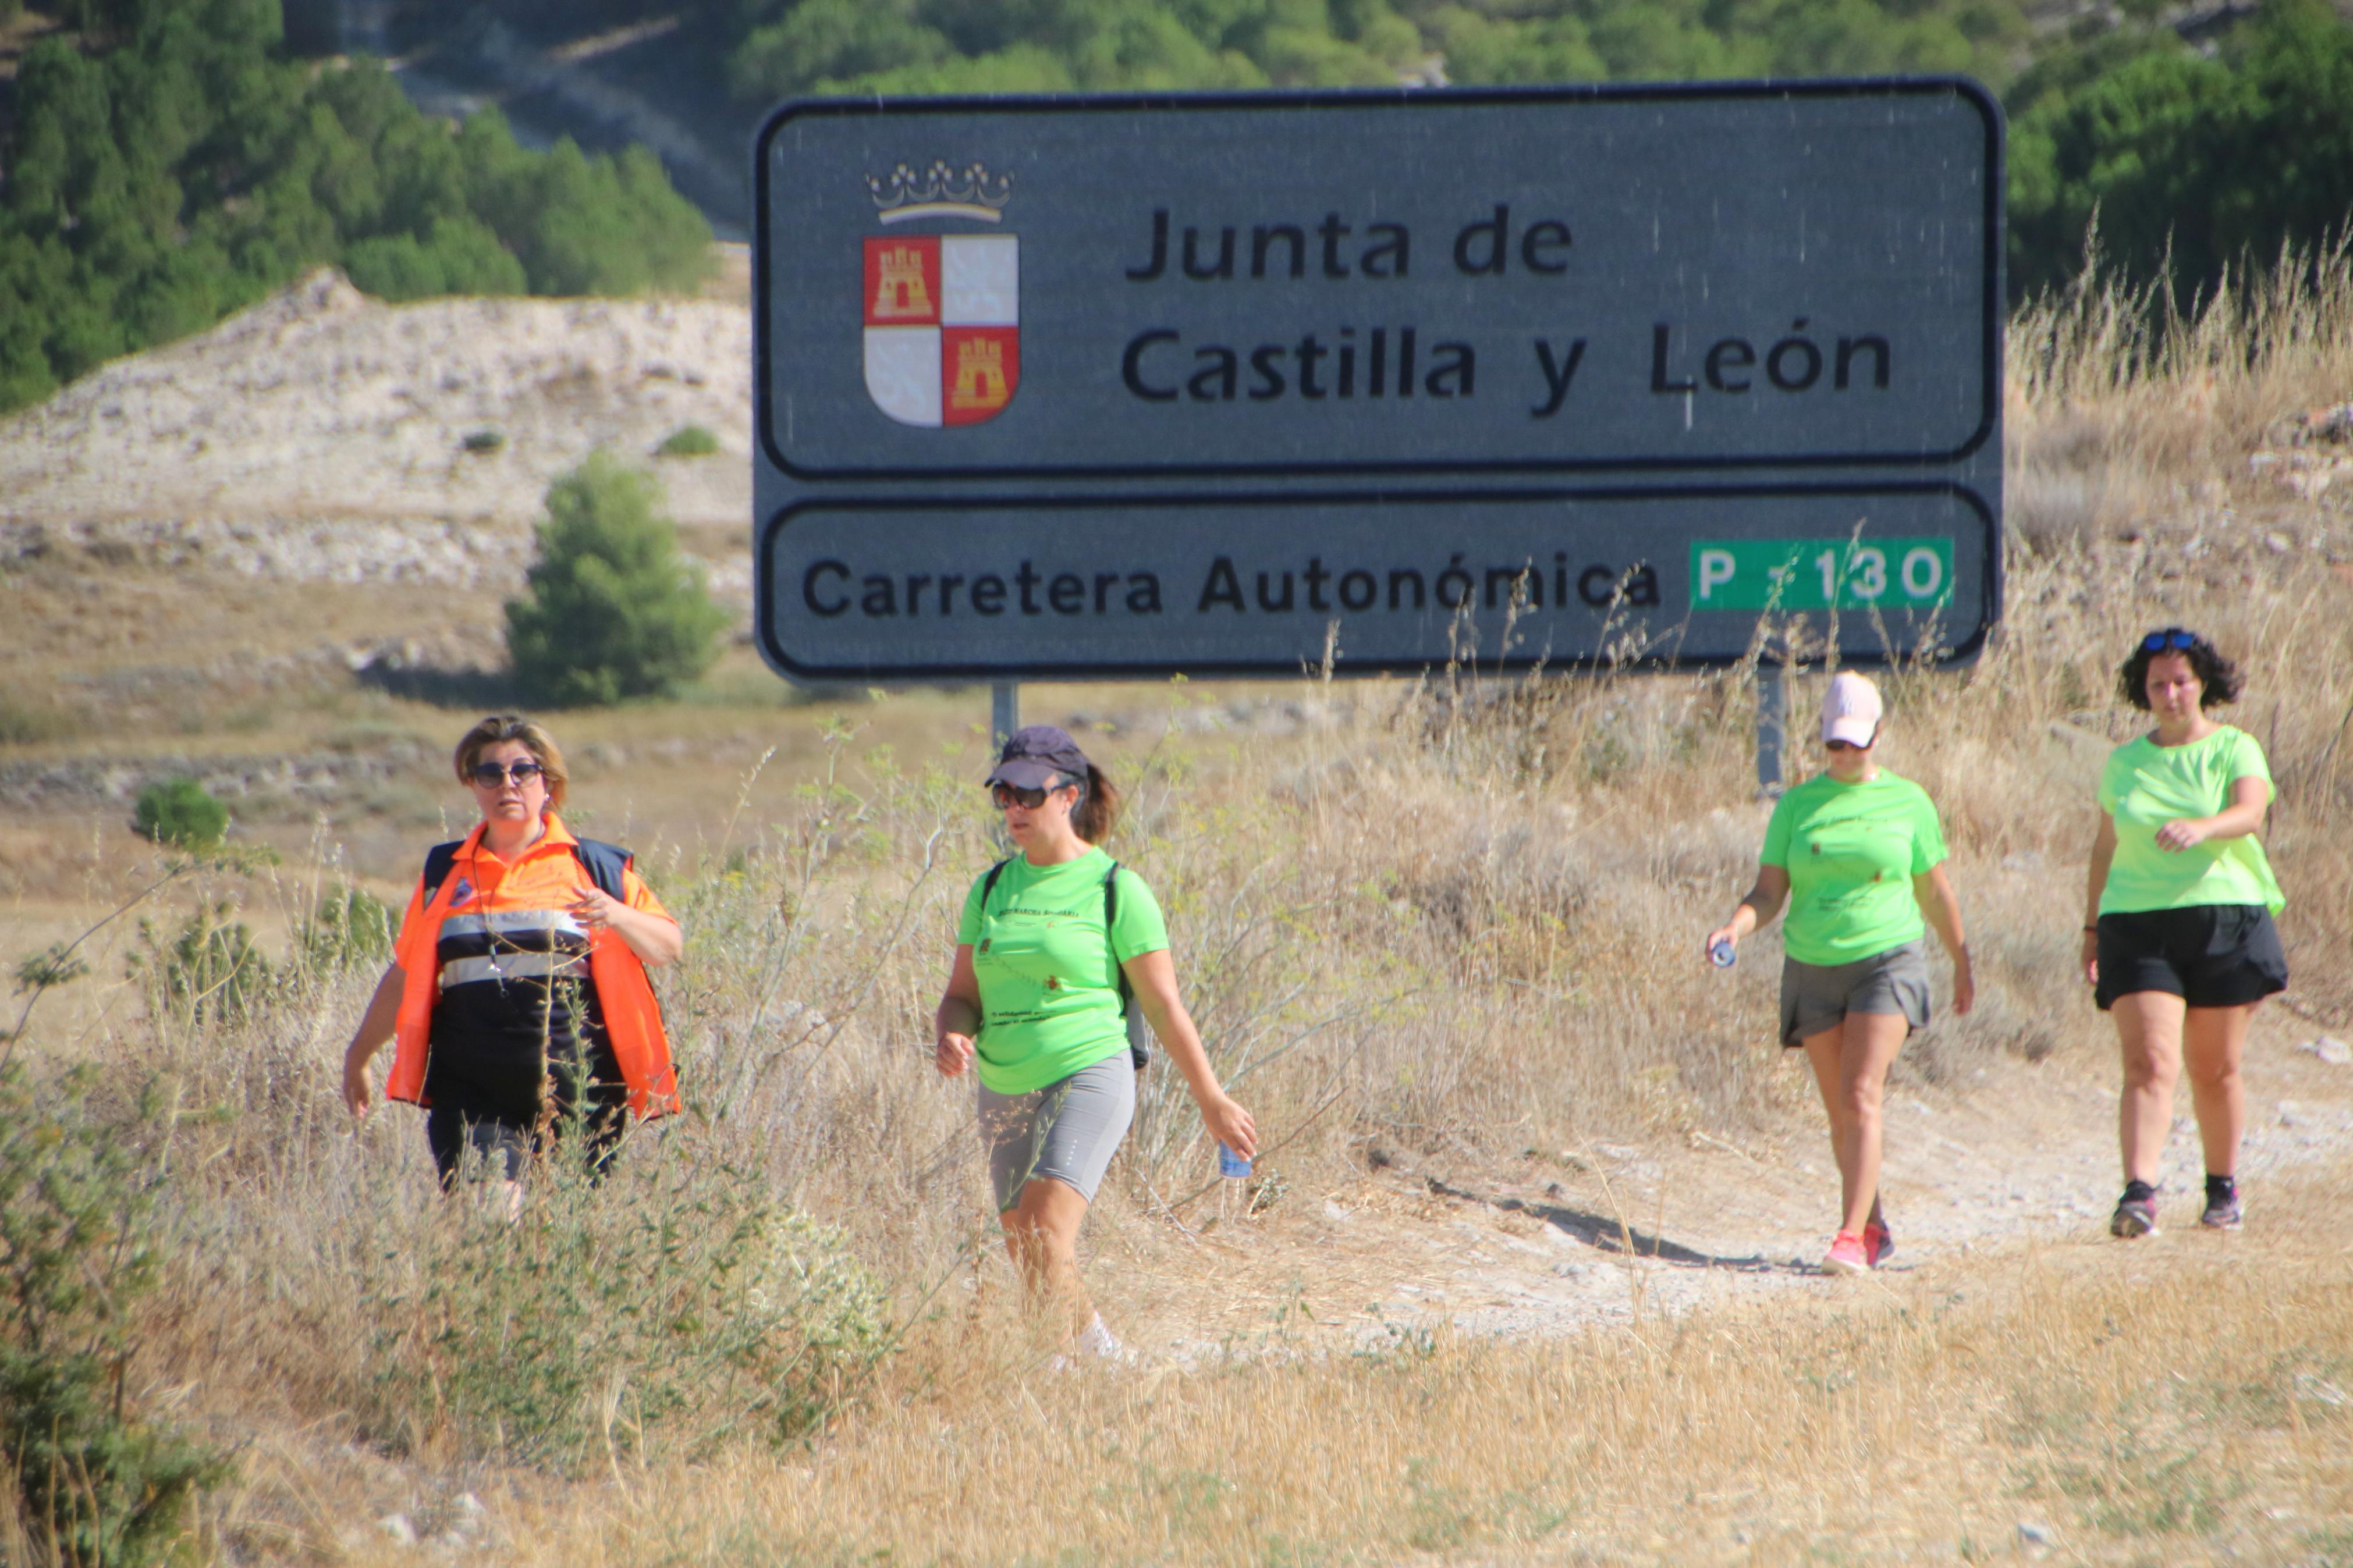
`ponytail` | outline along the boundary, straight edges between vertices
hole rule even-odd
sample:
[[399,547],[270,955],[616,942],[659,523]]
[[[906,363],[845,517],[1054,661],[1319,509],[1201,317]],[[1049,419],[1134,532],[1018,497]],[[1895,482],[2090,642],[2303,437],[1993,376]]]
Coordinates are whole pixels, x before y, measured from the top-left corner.
[[1072,811],[1071,821],[1074,831],[1081,839],[1091,845],[1101,845],[1113,831],[1123,798],[1098,766],[1089,761],[1082,795]]

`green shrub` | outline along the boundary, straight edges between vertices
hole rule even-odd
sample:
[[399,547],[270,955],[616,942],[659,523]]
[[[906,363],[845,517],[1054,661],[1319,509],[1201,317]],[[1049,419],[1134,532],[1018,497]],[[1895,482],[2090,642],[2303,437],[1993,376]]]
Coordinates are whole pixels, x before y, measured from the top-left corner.
[[152,920],[141,920],[137,945],[126,962],[131,976],[146,982],[153,1011],[177,1014],[194,1022],[238,1020],[252,1014],[273,979],[268,963],[245,923],[230,920],[235,905],[225,900],[195,909],[174,932],[162,933]]
[[630,697],[668,693],[710,667],[730,617],[708,596],[699,569],[678,553],[674,525],[658,512],[659,487],[649,476],[628,470],[600,451],[550,487],[546,518],[537,529],[539,557],[529,572],[529,592],[506,605],[508,647],[517,675],[550,702],[568,706],[611,703]]
[[2190,50],[2164,25],[2106,37],[2051,57],[2022,76],[2010,94],[2010,282],[2014,298],[2064,285],[2084,268],[2086,235],[2095,216],[2104,268],[2129,285],[2168,281],[2182,300],[2213,289],[2226,269],[2278,264],[2284,246],[2311,254],[2344,235],[2353,205],[2353,26],[2320,0],[2271,0],[2224,37],[2213,58]]
[[135,1303],[153,1288],[162,1258],[151,1221],[164,1167],[150,1142],[163,1114],[159,1097],[149,1093],[128,1120],[98,1112],[94,1072],[85,1068],[37,1084],[21,1065],[0,1068],[0,1467],[17,1491],[18,1530],[69,1564],[141,1564],[164,1561],[176,1546],[189,1503],[227,1473],[223,1459],[170,1426],[145,1417],[136,1356],[141,1342]]
[[51,708],[27,705],[0,696],[0,744],[26,744],[69,737],[76,727],[69,716]]
[[380,965],[391,959],[396,921],[388,906],[364,889],[338,884],[325,891],[314,918],[304,926],[300,942],[307,962],[314,973],[332,973]]
[[696,289],[710,271],[710,228],[643,148],[590,156],[566,140],[543,152],[522,149],[496,109],[483,109],[453,129],[417,109],[382,63],[363,58],[322,63],[288,58],[278,0],[96,0],[68,7],[66,27],[33,41],[16,62],[0,141],[0,411],[38,399],[106,359],[201,330],[320,265],[343,265],[360,288],[395,300],[441,293],[622,293]]
[[693,458],[716,454],[721,449],[717,438],[710,430],[699,425],[688,425],[671,433],[656,449],[658,457]]
[[193,779],[182,777],[150,785],[141,792],[134,809],[133,826],[139,835],[164,847],[202,852],[219,847],[229,821],[226,806]]
[[576,1474],[622,1458],[701,1458],[729,1439],[790,1440],[849,1399],[891,1346],[885,1294],[830,1229],[770,1204],[765,1177],[720,1166],[629,1156],[600,1186],[558,1160],[542,1169],[522,1219],[511,1223],[498,1203],[462,1202],[440,1213],[408,1244],[374,1247],[361,1309],[375,1325],[358,1402],[375,1438],[406,1449],[433,1439],[452,1440],[463,1453]]

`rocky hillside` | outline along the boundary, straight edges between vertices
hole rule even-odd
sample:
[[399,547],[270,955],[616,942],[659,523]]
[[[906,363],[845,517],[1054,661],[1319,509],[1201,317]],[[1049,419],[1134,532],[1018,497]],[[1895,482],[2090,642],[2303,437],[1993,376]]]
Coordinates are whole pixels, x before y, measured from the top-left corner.
[[[339,273],[323,269],[208,333],[112,363],[0,427],[0,561],[77,553],[292,581],[480,584],[487,573],[507,581],[528,552],[531,525],[550,479],[601,446],[652,463],[667,486],[672,511],[713,566],[714,585],[738,599],[748,594],[750,317],[743,304],[705,300],[443,300],[394,307],[361,295]],[[654,459],[663,437],[691,423],[713,432],[722,451],[699,459]]]

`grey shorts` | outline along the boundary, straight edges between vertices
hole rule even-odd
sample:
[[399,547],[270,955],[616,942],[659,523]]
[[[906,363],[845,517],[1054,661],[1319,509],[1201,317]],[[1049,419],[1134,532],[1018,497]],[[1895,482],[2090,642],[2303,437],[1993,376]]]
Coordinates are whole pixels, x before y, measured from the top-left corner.
[[979,1128],[998,1212],[1013,1209],[1029,1180],[1050,1177],[1071,1186],[1092,1204],[1109,1163],[1129,1128],[1135,1107],[1135,1073],[1124,1046],[1117,1053],[1043,1088],[1018,1095],[1003,1095],[980,1086],[977,1095]]
[[1915,1030],[1926,1026],[1931,1016],[1929,978],[1924,937],[1860,960],[1835,965],[1818,965],[1785,958],[1780,994],[1780,1039],[1785,1047],[1799,1047],[1805,1038],[1839,1026],[1849,1012],[1902,1015]]

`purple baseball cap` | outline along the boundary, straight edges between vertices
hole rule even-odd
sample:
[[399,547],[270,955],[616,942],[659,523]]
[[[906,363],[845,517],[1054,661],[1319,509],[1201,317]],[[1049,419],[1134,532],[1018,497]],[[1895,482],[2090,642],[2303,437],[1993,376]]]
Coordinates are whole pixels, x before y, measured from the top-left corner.
[[985,782],[989,786],[1002,783],[1019,788],[1052,788],[1064,780],[1084,783],[1090,765],[1087,758],[1066,731],[1051,726],[1029,726],[1015,732],[1005,742],[997,765]]

